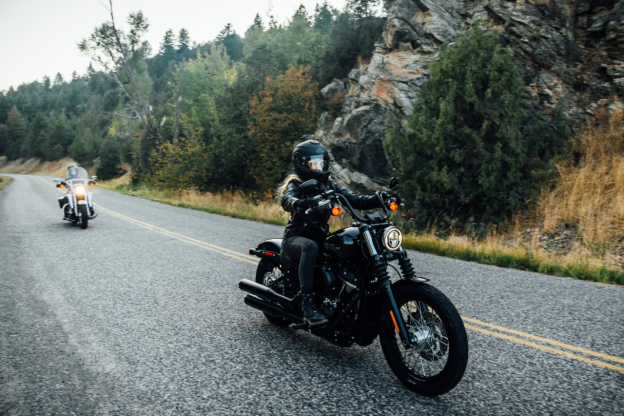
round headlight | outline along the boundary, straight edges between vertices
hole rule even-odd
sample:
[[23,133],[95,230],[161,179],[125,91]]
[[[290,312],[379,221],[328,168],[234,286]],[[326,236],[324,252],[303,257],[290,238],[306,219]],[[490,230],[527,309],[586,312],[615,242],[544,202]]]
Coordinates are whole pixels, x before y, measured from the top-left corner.
[[398,228],[394,227],[388,227],[383,234],[383,243],[385,248],[390,251],[394,251],[401,247],[402,241],[402,233]]
[[77,186],[75,190],[75,193],[78,195],[83,195],[85,192],[85,188],[82,186]]

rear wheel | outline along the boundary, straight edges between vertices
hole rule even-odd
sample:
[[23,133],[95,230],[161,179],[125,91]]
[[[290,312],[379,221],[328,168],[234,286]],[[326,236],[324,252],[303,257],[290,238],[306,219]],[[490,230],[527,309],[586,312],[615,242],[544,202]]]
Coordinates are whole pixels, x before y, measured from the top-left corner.
[[429,285],[410,282],[398,285],[393,294],[404,323],[412,341],[412,348],[405,348],[393,322],[388,303],[384,306],[380,322],[380,341],[385,358],[392,370],[408,389],[425,396],[435,396],[446,393],[455,387],[461,379],[467,366],[468,352],[467,336],[463,322],[455,307],[443,293]]
[[[279,261],[276,259],[263,258],[258,265],[256,276],[256,282],[270,288],[283,296],[285,291],[284,288],[285,286],[283,280],[278,280],[283,276],[279,267]],[[267,319],[273,324],[280,327],[284,327],[291,323],[289,320],[264,313]]]
[[81,229],[86,229],[88,225],[89,214],[88,213],[88,209],[86,205],[80,205],[79,210],[80,208],[80,225]]

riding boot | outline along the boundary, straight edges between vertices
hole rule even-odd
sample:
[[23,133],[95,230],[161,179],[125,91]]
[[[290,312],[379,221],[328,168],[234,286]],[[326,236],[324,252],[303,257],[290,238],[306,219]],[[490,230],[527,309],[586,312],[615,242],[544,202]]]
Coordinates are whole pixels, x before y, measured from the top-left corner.
[[314,298],[312,294],[303,294],[302,307],[304,317],[304,321],[311,327],[321,325],[327,323],[328,321],[327,317],[322,313],[318,310],[314,302]]

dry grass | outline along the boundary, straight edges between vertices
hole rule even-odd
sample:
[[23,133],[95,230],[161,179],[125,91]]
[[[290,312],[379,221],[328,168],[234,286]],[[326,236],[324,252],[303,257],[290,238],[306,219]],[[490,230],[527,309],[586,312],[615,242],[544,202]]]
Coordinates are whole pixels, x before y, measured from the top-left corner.
[[597,124],[587,126],[580,137],[578,148],[581,158],[577,166],[570,162],[557,165],[558,175],[553,191],[543,193],[537,209],[537,218],[543,219],[543,227],[546,232],[553,231],[562,225],[576,228],[580,239],[586,244],[601,246],[609,245],[624,238],[624,118],[622,110],[614,112],[608,119],[604,111],[599,117]]
[[122,193],[176,206],[200,210],[216,214],[280,225],[286,225],[288,215],[273,201],[253,201],[241,192],[203,193],[193,190],[161,190],[144,185],[134,186],[130,185],[130,173],[119,178],[109,181],[98,183],[100,187]]
[[8,185],[12,180],[10,177],[2,176],[0,176],[0,193],[4,188],[4,187]]

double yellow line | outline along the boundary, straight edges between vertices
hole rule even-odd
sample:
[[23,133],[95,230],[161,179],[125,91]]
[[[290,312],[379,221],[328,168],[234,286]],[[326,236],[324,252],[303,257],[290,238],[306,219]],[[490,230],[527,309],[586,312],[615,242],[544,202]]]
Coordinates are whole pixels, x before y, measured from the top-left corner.
[[123,220],[149,230],[165,235],[183,242],[191,244],[210,251],[255,265],[257,265],[259,261],[253,257],[215,245],[180,234],[137,220],[99,206],[99,210],[119,219]]
[[[615,364],[624,364],[624,358],[616,357],[542,337],[492,324],[467,317],[462,317],[466,328],[473,331],[557,355],[614,371],[624,373],[624,367]],[[105,208],[99,207],[101,211],[119,219],[178,240],[234,259],[256,265],[258,264],[258,260],[238,252],[227,249],[152,225],[118,213]],[[41,179],[48,185],[53,185]]]
[[[492,324],[462,316],[466,328],[471,330],[477,332],[547,352],[571,359],[622,373],[624,373],[624,367],[613,364],[611,363],[617,363],[624,364],[624,359],[622,358],[605,354],[542,337]],[[576,354],[570,351],[579,353],[584,355]],[[599,358],[605,361],[598,360],[594,358]]]

